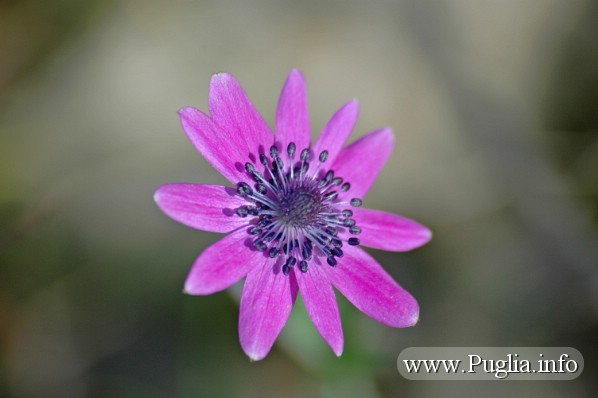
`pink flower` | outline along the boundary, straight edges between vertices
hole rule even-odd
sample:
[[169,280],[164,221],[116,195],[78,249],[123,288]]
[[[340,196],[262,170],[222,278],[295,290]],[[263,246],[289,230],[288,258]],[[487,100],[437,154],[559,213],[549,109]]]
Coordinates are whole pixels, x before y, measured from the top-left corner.
[[374,131],[348,146],[343,147],[358,117],[358,104],[356,100],[349,101],[334,114],[314,144],[310,144],[310,126],[304,77],[298,70],[292,70],[285,84],[278,103],[275,135],[252,104],[235,78],[227,73],[215,74],[211,81],[209,96],[210,116],[192,107],[183,108],[179,112],[183,129],[196,148],[234,187],[180,183],[161,186],[155,194],[155,200],[162,211],[175,220],[193,228],[227,234],[224,238],[206,249],[195,261],[185,283],[185,292],[194,295],[206,295],[221,291],[246,277],[240,304],[239,334],[242,348],[252,360],[264,359],[289,317],[299,290],[302,295],[308,314],[322,337],[339,357],[342,353],[344,341],[340,317],[333,286],[361,311],[380,322],[393,327],[411,327],[418,321],[419,307],[415,299],[392,279],[373,258],[357,245],[392,251],[407,251],[423,245],[431,239],[431,232],[425,227],[409,219],[389,213],[361,208],[362,200],[393,150],[394,136],[390,127]]

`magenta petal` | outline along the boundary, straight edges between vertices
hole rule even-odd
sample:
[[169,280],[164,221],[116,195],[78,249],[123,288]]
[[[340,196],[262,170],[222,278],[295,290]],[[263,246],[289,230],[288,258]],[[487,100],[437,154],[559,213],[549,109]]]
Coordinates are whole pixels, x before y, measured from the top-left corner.
[[[251,102],[242,88],[233,75],[226,73],[220,73],[212,76],[209,95],[209,106],[211,118],[224,130],[230,134],[231,138],[240,148],[244,156],[235,159],[240,162],[247,162],[249,153],[256,155],[260,146],[266,149],[272,145],[274,138],[270,128]],[[230,157],[234,154],[226,154]]]
[[283,88],[279,99],[276,116],[276,140],[279,144],[279,148],[284,152],[290,142],[295,142],[298,153],[305,148],[309,148],[310,142],[310,123],[308,109],[306,87],[304,78],[299,70],[293,69],[290,73]]
[[239,142],[236,135],[227,130],[224,130],[202,112],[192,107],[187,107],[179,110],[179,113],[183,129],[198,151],[226,178],[231,182],[235,184],[241,181],[246,181],[250,179],[245,171],[241,162],[250,161],[249,155],[250,150],[243,142]]
[[[334,114],[321,133],[314,147],[314,153],[316,157],[324,150],[328,150],[328,162],[332,164],[340,152],[349,136],[357,120],[359,112],[359,103],[356,99],[350,101],[343,106]],[[317,162],[313,162],[315,165]]]
[[246,204],[245,200],[237,195],[235,190],[224,186],[191,184],[169,184],[159,187],[154,196],[156,203],[163,212],[176,221],[193,228],[214,232],[229,232],[241,226],[248,224],[247,220],[235,215],[234,210]]
[[326,268],[328,278],[337,289],[354,305],[365,314],[380,322],[393,327],[406,327],[415,325],[418,321],[419,307],[415,299],[392,279],[373,258],[360,248],[354,247],[347,247],[344,252],[344,257],[340,259],[336,268]]
[[281,272],[279,265],[274,266],[274,261],[268,258],[268,261],[253,269],[248,275],[244,285],[240,305],[239,330],[240,343],[243,349],[250,359],[255,361],[263,359],[270,351],[276,339],[287,321],[294,304],[297,294],[297,284],[293,274],[286,276]]
[[341,150],[332,167],[336,175],[343,177],[345,181],[350,182],[351,187],[345,196],[352,197],[363,198],[373,184],[378,174],[383,167],[393,150],[394,146],[394,136],[391,128],[387,128],[375,131],[363,137],[347,147]]
[[295,274],[300,291],[309,316],[322,337],[329,345],[337,356],[342,355],[344,340],[343,333],[339,311],[334,291],[325,273],[322,272],[319,265],[313,264],[307,273],[302,273],[295,266]]
[[429,229],[410,219],[397,215],[380,211],[358,208],[353,208],[353,216],[357,225],[361,228],[362,232],[358,237],[362,245],[369,247],[390,251],[397,251],[399,252],[412,250],[425,244],[430,241],[432,234]]
[[250,239],[244,227],[231,233],[202,252],[193,265],[185,282],[184,292],[193,295],[206,295],[224,290],[240,280],[253,268],[261,267],[266,260],[262,253],[249,248]]

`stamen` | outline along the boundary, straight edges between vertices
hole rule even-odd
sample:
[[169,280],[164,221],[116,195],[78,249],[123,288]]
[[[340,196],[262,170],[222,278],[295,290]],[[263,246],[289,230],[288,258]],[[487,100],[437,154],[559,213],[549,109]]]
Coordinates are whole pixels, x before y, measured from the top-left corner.
[[268,190],[266,186],[262,184],[258,183],[255,186],[256,191],[262,195],[263,195],[267,194]]
[[346,227],[351,227],[355,225],[355,220],[350,218],[348,218],[343,221],[343,225],[348,226]]
[[351,206],[356,207],[360,207],[362,204],[362,200],[358,198],[352,198],[350,202]]
[[360,234],[361,232],[361,228],[357,226],[352,226],[349,228],[349,232],[354,235]]
[[302,162],[305,162],[309,156],[309,149],[306,148],[301,151],[300,157]]
[[332,254],[335,256],[340,258],[343,257],[343,252],[340,248],[336,247],[332,249]]
[[296,150],[296,146],[294,142],[290,142],[287,147],[287,152],[289,156],[290,162],[290,180],[294,179],[294,155]]
[[274,258],[278,256],[280,254],[280,250],[279,250],[276,248],[271,248],[269,252],[269,256],[270,258]]
[[248,231],[249,234],[252,235],[257,235],[261,234],[262,231],[263,230],[255,226],[252,226]]
[[241,182],[237,184],[237,192],[240,196],[245,197],[246,197],[254,192],[252,191],[251,187],[248,184],[244,182]]
[[277,147],[273,145],[273,146],[270,147],[270,152],[271,158],[276,159],[278,156],[279,152]]
[[252,244],[257,251],[262,252],[266,250],[267,246],[263,241],[257,240]]
[[308,265],[307,261],[303,260],[302,260],[299,265],[301,272],[306,273],[308,270]]
[[290,142],[287,147],[287,152],[290,158],[292,158],[296,150],[296,146],[294,142]]
[[337,186],[341,184],[343,180],[341,177],[336,177],[332,180],[331,185],[333,186]]
[[355,246],[360,244],[360,240],[358,238],[352,237],[348,239],[347,243],[352,246]]
[[328,256],[327,258],[327,262],[331,267],[335,267],[337,264],[337,262],[334,256]]
[[332,201],[336,199],[338,196],[338,194],[335,190],[324,195],[325,199]]
[[258,163],[245,162],[245,170],[255,181],[252,188],[247,182],[238,182],[237,193],[248,201],[248,204],[235,209],[235,213],[242,218],[250,217],[247,232],[253,239],[252,245],[258,252],[265,252],[268,257],[274,259],[282,255],[284,259],[281,270],[284,275],[289,275],[295,264],[302,273],[307,273],[314,256],[323,256],[331,267],[336,267],[343,255],[343,247],[344,242],[351,246],[359,245],[360,240],[354,237],[340,239],[339,234],[346,231],[355,236],[362,231],[356,224],[352,210],[343,207],[349,206],[358,207],[363,203],[360,198],[338,201],[338,194],[350,190],[350,183],[335,175],[332,168],[319,172],[330,155],[326,149],[319,153],[315,170],[311,170],[308,160],[311,153],[309,148],[302,149],[299,154],[299,162],[294,162],[297,149],[295,142],[290,142],[287,146],[288,162],[280,156],[280,151],[276,145],[272,145],[267,152],[270,156],[260,152]]

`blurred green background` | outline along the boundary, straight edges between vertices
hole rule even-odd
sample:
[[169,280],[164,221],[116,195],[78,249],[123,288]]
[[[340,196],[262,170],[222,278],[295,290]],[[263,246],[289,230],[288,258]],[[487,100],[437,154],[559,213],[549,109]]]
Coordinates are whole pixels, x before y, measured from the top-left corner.
[[[598,391],[598,84],[598,6],[596,2],[543,0],[308,1],[0,0],[0,397],[398,397],[472,396],[595,397]],[[351,140],[379,127],[393,126],[398,147],[366,200],[366,206],[406,215],[432,228],[436,236],[428,246],[410,253],[371,252],[421,303],[421,319],[414,329],[390,329],[366,317],[339,296],[346,339],[344,356],[336,358],[315,331],[300,300],[269,358],[250,364],[239,346],[237,334],[238,301],[231,292],[196,298],[181,294],[184,279],[195,257],[220,236],[191,230],[165,217],[152,202],[153,191],[167,182],[221,183],[225,182],[194,149],[181,130],[176,111],[187,104],[206,110],[209,76],[222,70],[235,74],[271,126],[281,85],[292,67],[301,68],[307,79],[314,137],[337,108],[352,97],[360,98],[361,115]],[[585,356],[585,373],[573,382],[417,382],[404,380],[396,371],[396,355],[409,346],[573,346]]]

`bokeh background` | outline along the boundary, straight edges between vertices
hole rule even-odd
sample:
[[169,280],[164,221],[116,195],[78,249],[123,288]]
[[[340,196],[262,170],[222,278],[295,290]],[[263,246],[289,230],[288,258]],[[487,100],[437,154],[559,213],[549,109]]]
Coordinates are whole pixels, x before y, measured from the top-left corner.
[[[597,397],[598,346],[598,3],[579,0],[235,1],[80,0],[4,0],[0,2],[0,397],[411,397],[460,396]],[[209,76],[222,70],[235,74],[271,126],[280,89],[292,67],[300,68],[307,77],[313,137],[338,107],[351,98],[360,98],[361,114],[351,140],[379,127],[393,126],[398,147],[366,200],[366,206],[407,215],[431,227],[436,236],[428,246],[410,253],[371,252],[399,282],[420,300],[421,320],[413,329],[390,329],[366,317],[339,296],[346,339],[344,356],[336,358],[314,329],[300,300],[269,358],[251,364],[240,348],[237,336],[238,301],[233,291],[200,298],[182,295],[182,283],[195,257],[220,236],[188,229],[164,216],[153,203],[152,194],[160,184],[171,182],[221,183],[225,182],[192,147],[181,130],[176,111],[187,104],[206,110]],[[573,382],[414,382],[403,379],[396,370],[396,356],[409,346],[573,346],[585,356],[585,373]]]

